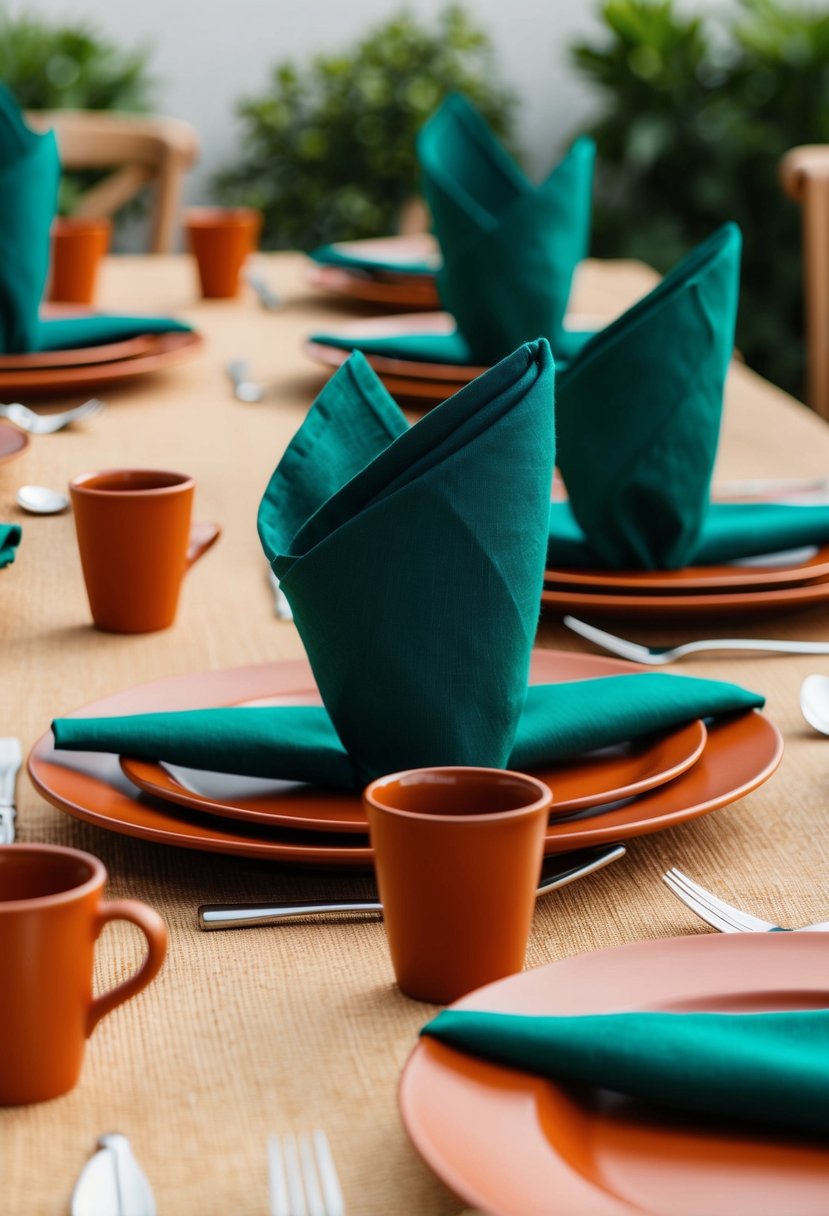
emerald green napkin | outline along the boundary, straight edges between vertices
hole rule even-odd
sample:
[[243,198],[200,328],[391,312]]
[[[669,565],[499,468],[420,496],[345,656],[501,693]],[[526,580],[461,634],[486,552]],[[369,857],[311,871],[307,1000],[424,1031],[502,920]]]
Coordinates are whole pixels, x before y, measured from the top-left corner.
[[307,256],[321,265],[328,265],[367,275],[386,272],[399,276],[427,276],[434,275],[440,263],[440,258],[418,261],[409,260],[397,261],[393,259],[375,258],[362,254],[359,249],[359,243],[346,242],[323,245],[313,250]]
[[741,1014],[636,1012],[601,1015],[538,1017],[447,1009],[425,1026],[421,1032],[458,1049],[510,1067],[568,1082],[584,1083],[616,1091],[653,1104],[718,1119],[725,1117],[826,1136],[829,1125],[829,1010]]
[[542,334],[549,340],[558,361],[572,359],[591,335],[563,329],[575,266],[587,255],[595,146],[589,138],[579,138],[562,161],[538,187],[533,185],[491,131],[483,118],[463,96],[450,95],[418,134],[418,148],[424,192],[444,260],[436,278],[443,306],[457,321],[458,333],[450,336],[406,335],[401,338],[368,339],[344,337],[335,333],[316,333],[312,340],[346,349],[409,359],[486,366],[504,357],[521,344]]
[[527,688],[545,560],[553,454],[553,366],[548,344],[543,340],[521,348],[411,427],[361,355],[353,356],[326,385],[272,476],[258,513],[261,540],[291,606],[326,707],[236,707],[113,718],[67,718],[53,723],[57,747],[115,752],[223,771],[358,788],[373,776],[407,767],[440,764],[533,767],[710,714],[738,712],[762,705],[762,698],[733,685],[654,673]]
[[711,478],[718,445],[725,379],[732,351],[739,290],[740,231],[728,223],[684,259],[649,295],[592,339],[559,378],[557,397],[558,460],[574,517],[601,564],[610,568],[670,569],[686,565],[695,558],[707,513]]
[[22,536],[22,528],[18,525],[0,524],[0,569],[14,562],[16,551]]
[[0,352],[11,354],[92,345],[125,339],[143,333],[189,330],[186,325],[164,318],[128,317],[99,315],[40,321],[38,312],[48,273],[50,253],[50,227],[56,211],[60,163],[54,133],[37,134],[26,125],[22,114],[10,91],[0,84]]
[[[705,512],[700,536],[688,564],[697,566],[717,564],[810,545],[829,544],[829,505],[789,505],[773,503],[711,503]],[[548,545],[548,569],[598,569],[604,564],[601,555],[593,549],[575,518],[569,503],[551,503]]]

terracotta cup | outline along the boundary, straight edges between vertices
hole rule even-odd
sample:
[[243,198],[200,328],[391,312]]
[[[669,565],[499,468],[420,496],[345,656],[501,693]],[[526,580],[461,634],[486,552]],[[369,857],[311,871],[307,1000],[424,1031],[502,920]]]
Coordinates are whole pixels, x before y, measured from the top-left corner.
[[364,798],[392,961],[400,990],[413,998],[445,1004],[484,984],[522,970],[535,902],[552,791],[533,777],[507,771],[482,768],[448,767],[412,770],[379,778],[365,789]]
[[108,250],[111,233],[111,222],[106,219],[61,218],[55,220],[52,227],[51,266],[48,296],[51,301],[91,304],[94,299],[99,264]]
[[195,483],[191,477],[177,472],[141,469],[115,469],[81,474],[69,483],[82,567],[93,621],[100,630],[121,633],[145,633],[163,629],[174,623],[181,583],[187,569],[217,540],[221,528],[215,524],[190,524]]
[[[108,873],[99,859],[85,852],[56,846],[15,844],[0,848],[0,1105],[15,1105],[52,1099],[72,1089],[80,1074],[85,1042],[101,1018],[149,984],[160,968],[166,954],[167,930],[161,918],[151,907],[131,899],[104,902],[102,896]],[[148,954],[136,974],[98,997],[92,995],[94,945],[105,924],[117,919],[130,921],[141,929],[147,940]]]
[[241,269],[247,257],[256,250],[262,222],[261,212],[248,208],[227,209],[206,207],[189,209],[185,215],[185,226],[190,252],[196,257],[202,293],[205,298],[231,298],[238,294]]

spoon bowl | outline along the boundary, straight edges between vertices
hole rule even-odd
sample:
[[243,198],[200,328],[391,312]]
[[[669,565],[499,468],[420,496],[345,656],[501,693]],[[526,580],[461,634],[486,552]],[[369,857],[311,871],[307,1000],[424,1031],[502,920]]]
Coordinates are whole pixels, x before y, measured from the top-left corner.
[[50,515],[64,512],[69,506],[69,497],[63,493],[44,486],[32,485],[24,485],[17,491],[16,500],[21,509],[31,514]]
[[819,674],[812,674],[803,681],[800,692],[800,706],[804,719],[819,733],[829,736],[829,677]]

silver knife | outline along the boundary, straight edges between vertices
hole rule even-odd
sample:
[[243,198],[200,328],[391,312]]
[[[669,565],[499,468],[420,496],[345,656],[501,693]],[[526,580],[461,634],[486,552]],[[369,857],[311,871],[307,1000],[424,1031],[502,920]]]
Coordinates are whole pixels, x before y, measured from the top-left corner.
[[98,1150],[85,1165],[76,1183],[71,1199],[71,1216],[157,1216],[156,1204],[148,1181],[134,1157],[128,1139],[118,1132],[102,1135],[98,1142]]
[[[200,930],[207,931],[272,925],[321,914],[370,913],[382,913],[382,904],[376,898],[330,901],[310,900],[276,901],[266,904],[201,905],[198,910],[198,922]],[[621,845],[595,846],[564,854],[552,855],[544,858],[537,894],[544,895],[601,869],[625,855],[625,847]]]
[[12,737],[1,737],[0,742],[0,844],[6,845],[14,843],[16,810],[15,805],[15,788],[17,775],[22,761],[21,745],[19,739]]

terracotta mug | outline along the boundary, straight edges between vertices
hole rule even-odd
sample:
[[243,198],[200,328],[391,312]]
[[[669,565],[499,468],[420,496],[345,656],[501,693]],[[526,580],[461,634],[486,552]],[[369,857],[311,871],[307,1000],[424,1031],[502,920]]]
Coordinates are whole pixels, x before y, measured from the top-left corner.
[[197,261],[202,294],[206,298],[231,298],[238,294],[241,269],[247,257],[256,250],[262,222],[261,212],[250,208],[225,209],[204,207],[189,209],[184,216],[189,249]]
[[407,996],[435,1003],[449,1003],[481,985],[522,970],[535,902],[552,793],[546,785],[535,778],[503,770],[462,767],[414,769],[377,779],[363,793],[390,951],[398,985]]
[[82,567],[93,621],[100,630],[121,633],[146,633],[168,628],[175,619],[181,583],[187,569],[216,542],[221,530],[217,524],[190,524],[195,483],[191,477],[177,472],[142,469],[115,469],[82,474],[69,482]]
[[94,300],[99,264],[109,248],[112,224],[106,219],[87,219],[79,218],[57,218],[52,225],[51,266],[48,296],[51,301],[91,304]]
[[[0,1091],[0,1105],[15,1105],[52,1099],[72,1089],[80,1075],[85,1043],[102,1017],[147,986],[160,969],[166,953],[167,931],[162,919],[151,907],[131,899],[104,901],[102,896],[108,873],[99,859],[85,852],[56,846],[17,844],[0,847]],[[105,924],[118,919],[135,923],[147,938],[148,955],[137,973],[100,996],[92,997],[94,945]]]

